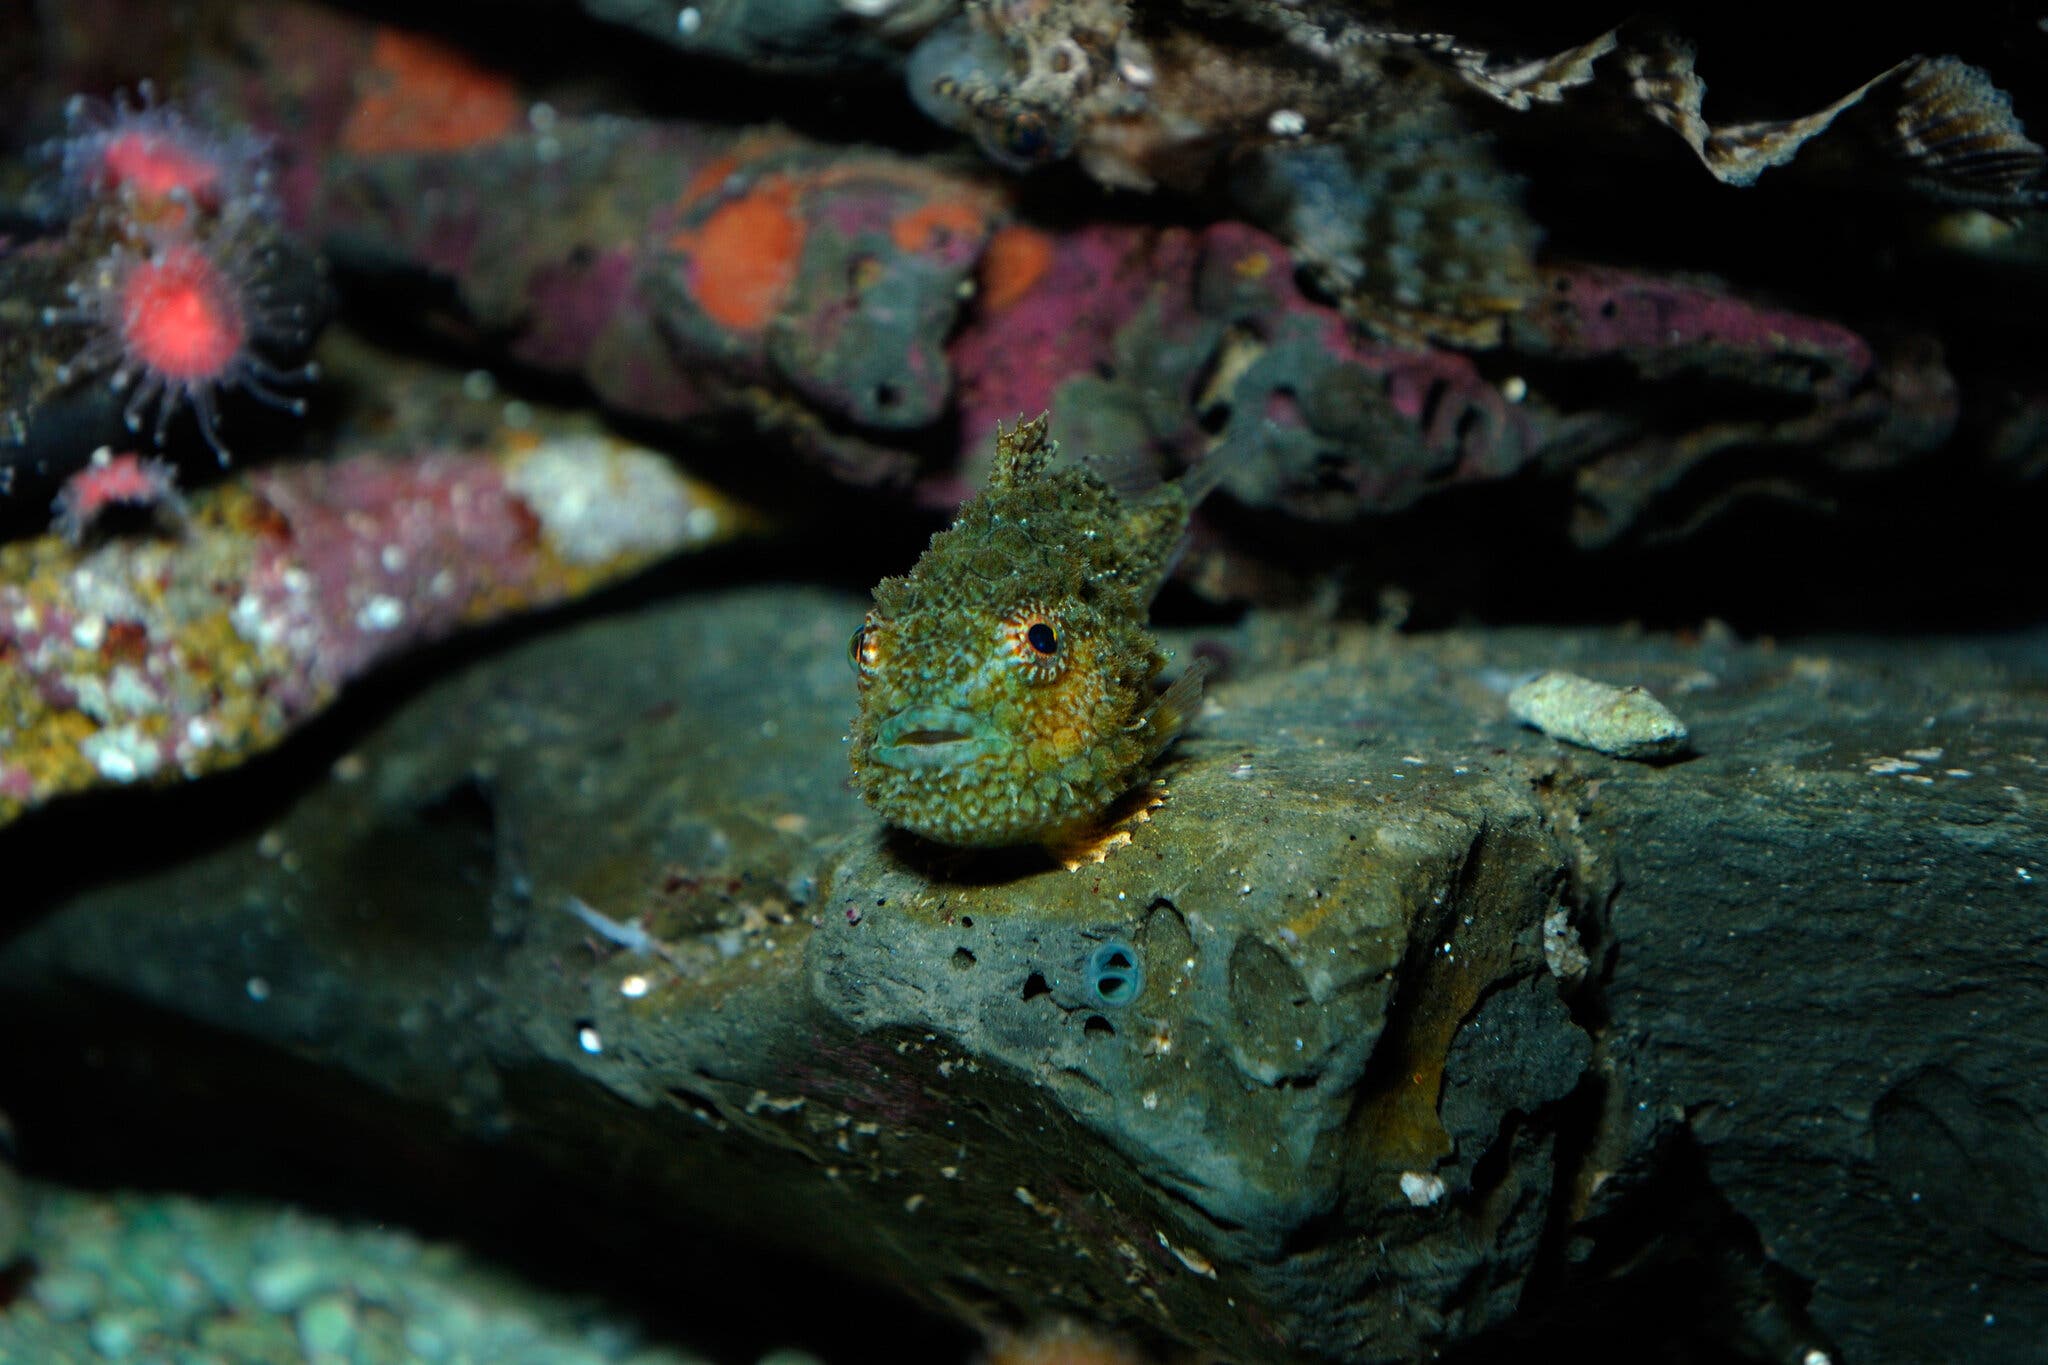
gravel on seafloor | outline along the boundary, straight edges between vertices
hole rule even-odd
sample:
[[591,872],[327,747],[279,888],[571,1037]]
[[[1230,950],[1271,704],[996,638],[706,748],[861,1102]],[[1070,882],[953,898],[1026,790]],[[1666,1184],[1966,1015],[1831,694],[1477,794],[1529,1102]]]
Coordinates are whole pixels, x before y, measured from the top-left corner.
[[698,1355],[647,1343],[634,1323],[591,1302],[535,1288],[451,1245],[427,1242],[406,1232],[353,1226],[277,1204],[207,1202],[179,1195],[89,1193],[31,1184],[27,1249],[34,1265],[18,1295],[0,1305],[0,1365],[68,1365],[117,1360],[143,1365],[413,1365],[418,1362],[475,1365],[705,1365]]

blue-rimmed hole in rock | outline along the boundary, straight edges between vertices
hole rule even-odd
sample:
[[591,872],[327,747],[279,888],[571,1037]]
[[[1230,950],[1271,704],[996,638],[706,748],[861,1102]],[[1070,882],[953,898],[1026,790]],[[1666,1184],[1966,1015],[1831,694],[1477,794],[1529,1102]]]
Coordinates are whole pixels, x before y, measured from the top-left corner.
[[1111,940],[1098,946],[1089,956],[1086,971],[1089,992],[1100,1003],[1113,1007],[1127,1006],[1137,999],[1144,987],[1144,974],[1137,951],[1122,940]]

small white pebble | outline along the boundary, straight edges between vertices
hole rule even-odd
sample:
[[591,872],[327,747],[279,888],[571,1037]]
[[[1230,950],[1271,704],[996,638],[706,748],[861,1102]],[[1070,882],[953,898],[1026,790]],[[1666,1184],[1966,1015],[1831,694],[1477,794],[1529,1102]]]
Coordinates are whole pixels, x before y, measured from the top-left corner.
[[1435,1204],[1446,1192],[1445,1182],[1433,1173],[1411,1171],[1402,1173],[1400,1180],[1400,1190],[1414,1207],[1426,1207]]
[[1274,136],[1289,138],[1298,137],[1306,132],[1307,121],[1304,115],[1295,109],[1282,109],[1274,110],[1267,120],[1268,131]]
[[648,994],[650,987],[648,977],[638,974],[626,976],[620,983],[620,993],[630,999],[642,998]]
[[594,1026],[585,1025],[578,1028],[577,1041],[581,1049],[588,1054],[595,1055],[602,1054],[603,1044],[601,1036]]
[[1686,748],[1689,731],[1682,721],[1642,686],[1616,687],[1566,672],[1550,671],[1514,688],[1507,697],[1508,712],[1516,719],[1552,737],[1622,758],[1641,759],[1672,755]]
[[678,32],[686,37],[695,35],[702,26],[702,12],[694,6],[686,6],[679,11],[676,20]]

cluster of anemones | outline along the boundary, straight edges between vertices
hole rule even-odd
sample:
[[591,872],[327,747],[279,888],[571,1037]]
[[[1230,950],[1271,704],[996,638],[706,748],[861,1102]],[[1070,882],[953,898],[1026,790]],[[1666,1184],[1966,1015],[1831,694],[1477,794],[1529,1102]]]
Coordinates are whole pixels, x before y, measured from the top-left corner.
[[58,147],[69,206],[114,244],[68,287],[69,305],[44,310],[46,324],[89,327],[91,338],[57,373],[60,383],[102,375],[124,399],[123,414],[130,431],[140,432],[153,416],[153,442],[161,448],[177,410],[189,406],[205,439],[224,464],[229,456],[218,431],[216,396],[236,387],[275,407],[302,413],[304,402],[277,389],[313,376],[313,366],[283,370],[264,357],[264,350],[303,344],[308,330],[303,308],[280,301],[270,282],[277,207],[270,190],[266,143],[249,133],[212,134],[156,98],[146,83],[135,101],[75,98],[67,111],[69,131]]

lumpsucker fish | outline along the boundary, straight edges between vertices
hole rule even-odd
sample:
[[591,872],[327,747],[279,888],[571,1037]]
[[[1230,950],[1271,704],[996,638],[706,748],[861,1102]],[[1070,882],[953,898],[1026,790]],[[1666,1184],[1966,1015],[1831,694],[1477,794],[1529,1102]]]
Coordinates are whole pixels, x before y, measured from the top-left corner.
[[860,694],[851,751],[855,786],[889,823],[944,845],[988,849],[1037,844],[1073,868],[1130,839],[1127,826],[1159,803],[1149,769],[1185,728],[1199,701],[1203,670],[1191,667],[1163,691],[1157,684],[1170,659],[1146,627],[1150,605],[1179,552],[1192,510],[1214,480],[1204,465],[1175,482],[1116,489],[1088,469],[1055,462],[1044,415],[999,435],[989,487],[963,504],[953,527],[937,534],[908,575],[884,579],[874,590],[875,605],[849,643]]

